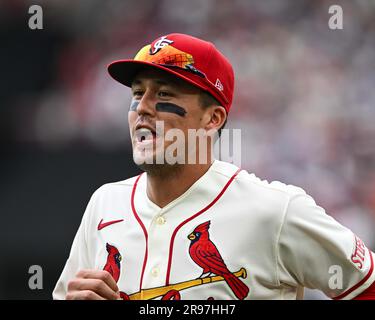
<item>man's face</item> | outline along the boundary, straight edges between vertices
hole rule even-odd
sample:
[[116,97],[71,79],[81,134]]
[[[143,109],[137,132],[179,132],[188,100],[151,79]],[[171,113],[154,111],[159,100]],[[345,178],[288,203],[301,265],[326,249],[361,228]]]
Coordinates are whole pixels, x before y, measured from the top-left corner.
[[[193,86],[163,71],[147,69],[140,72],[135,78],[132,84],[132,104],[128,116],[129,126],[132,139],[133,153],[133,158],[137,164],[144,163],[146,159],[151,160],[156,163],[157,153],[159,159],[166,161],[166,151],[171,144],[179,144],[180,139],[176,139],[169,141],[165,138],[168,133],[172,129],[179,129],[183,134],[185,158],[187,156],[188,136],[188,129],[197,129],[204,128],[210,114],[200,106],[200,89]],[[164,132],[156,132],[156,123],[157,121],[164,126]],[[150,150],[151,145],[153,146],[152,150],[147,152],[145,150]],[[143,166],[144,170],[148,167]]]

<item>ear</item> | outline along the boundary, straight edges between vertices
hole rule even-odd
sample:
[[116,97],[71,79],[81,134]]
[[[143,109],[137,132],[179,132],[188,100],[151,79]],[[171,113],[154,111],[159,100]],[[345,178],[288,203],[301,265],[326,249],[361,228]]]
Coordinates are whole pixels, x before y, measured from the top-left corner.
[[214,106],[210,108],[206,111],[209,111],[209,115],[208,113],[209,118],[205,128],[207,131],[212,130],[217,130],[217,131],[222,127],[225,122],[227,115],[225,108],[221,106]]

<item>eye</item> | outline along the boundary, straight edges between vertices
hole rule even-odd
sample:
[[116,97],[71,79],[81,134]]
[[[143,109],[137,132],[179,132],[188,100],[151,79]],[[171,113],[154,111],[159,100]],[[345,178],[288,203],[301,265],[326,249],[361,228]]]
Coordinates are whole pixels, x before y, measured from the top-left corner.
[[136,98],[142,97],[143,93],[141,90],[134,90],[133,93],[133,97]]
[[169,92],[165,91],[159,91],[158,93],[159,97],[170,97],[171,95]]

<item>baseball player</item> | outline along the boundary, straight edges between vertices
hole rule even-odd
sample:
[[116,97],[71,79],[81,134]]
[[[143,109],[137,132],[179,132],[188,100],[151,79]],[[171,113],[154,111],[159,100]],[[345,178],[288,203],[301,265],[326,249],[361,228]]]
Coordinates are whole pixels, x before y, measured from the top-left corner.
[[[229,163],[215,160],[207,148],[207,161],[194,163],[151,161],[164,158],[173,144],[184,144],[166,139],[169,130],[178,129],[187,137],[189,129],[202,129],[209,136],[224,126],[231,107],[234,87],[234,73],[231,65],[212,43],[185,34],[171,34],[161,37],[141,49],[134,59],[114,61],[107,69],[114,79],[131,88],[133,98],[130,104],[128,119],[132,142],[134,160],[145,173],[126,180],[103,185],[92,195],[73,243],[69,257],[53,292],[54,299],[295,299],[303,298],[303,287],[319,289],[332,299],[375,299],[374,255],[354,233],[331,218],[302,188],[277,182],[267,182]],[[197,146],[194,150],[185,147],[185,156],[204,152]],[[163,123],[163,133],[157,130],[156,123]]]

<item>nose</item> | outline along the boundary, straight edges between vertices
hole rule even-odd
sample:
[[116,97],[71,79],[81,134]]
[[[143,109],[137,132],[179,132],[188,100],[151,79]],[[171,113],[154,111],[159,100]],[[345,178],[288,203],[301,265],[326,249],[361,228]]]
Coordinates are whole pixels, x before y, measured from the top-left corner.
[[148,115],[146,116],[154,117],[155,115],[155,110],[156,112],[155,106],[156,102],[152,93],[150,90],[146,90],[141,99],[137,107],[137,111],[138,115],[143,116]]

